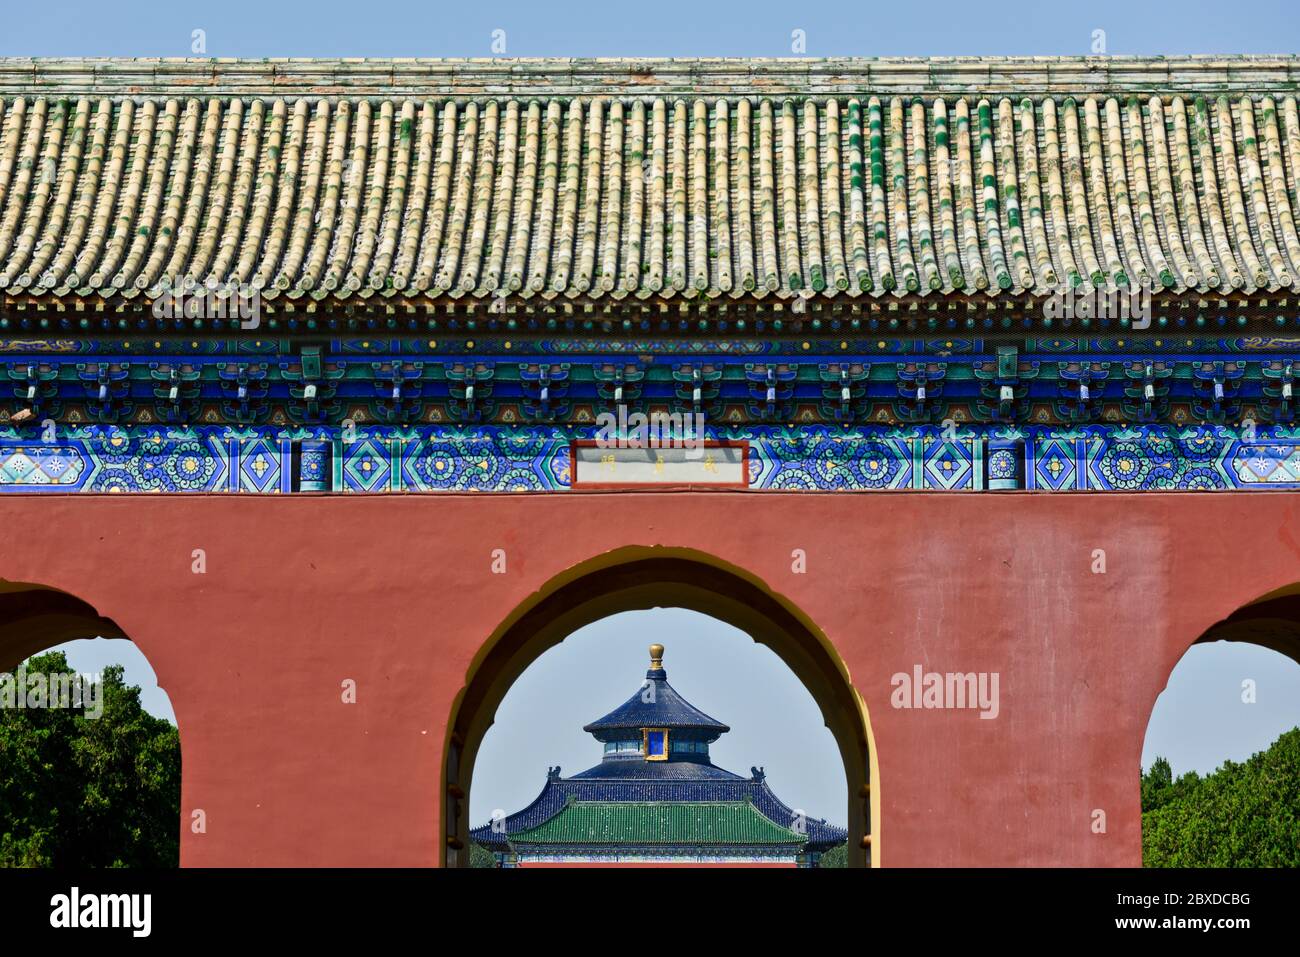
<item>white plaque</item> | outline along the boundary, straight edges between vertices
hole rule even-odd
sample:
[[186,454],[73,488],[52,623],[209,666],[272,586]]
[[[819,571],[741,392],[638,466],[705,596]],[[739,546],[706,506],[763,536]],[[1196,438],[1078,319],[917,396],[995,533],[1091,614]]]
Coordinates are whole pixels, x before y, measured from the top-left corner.
[[748,486],[747,444],[709,444],[694,448],[676,446],[641,448],[597,445],[593,443],[575,443],[571,450],[571,487],[595,487],[712,486],[742,488]]

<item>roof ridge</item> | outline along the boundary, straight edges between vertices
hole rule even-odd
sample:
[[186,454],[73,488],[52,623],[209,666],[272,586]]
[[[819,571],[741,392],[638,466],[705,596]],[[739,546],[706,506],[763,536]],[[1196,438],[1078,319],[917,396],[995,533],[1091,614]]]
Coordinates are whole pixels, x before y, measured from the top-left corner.
[[742,799],[729,800],[713,799],[695,800],[682,798],[659,800],[628,800],[609,798],[608,799],[588,800],[575,799],[566,803],[565,807],[576,805],[617,805],[621,807],[636,806],[674,806],[688,804],[692,806],[741,806],[754,807],[754,803],[750,800]]
[[1279,52],[1274,54],[1242,53],[1143,54],[967,55],[901,56],[897,55],[795,56],[621,56],[599,57],[531,56],[471,57],[316,57],[312,56],[232,57],[198,56],[194,57],[37,55],[31,56],[0,55],[0,62],[13,61],[44,63],[141,63],[238,64],[335,63],[358,64],[460,64],[473,66],[504,63],[521,64],[588,64],[604,66],[623,64],[774,63],[781,64],[811,64],[837,62],[882,63],[1013,62],[1183,62],[1297,60],[1300,54]]
[[693,92],[704,95],[751,90],[775,95],[868,89],[873,92],[918,93],[973,91],[1029,93],[1111,90],[1156,91],[1212,87],[1236,90],[1293,88],[1300,75],[1300,56],[1289,54],[1194,54],[1175,56],[1053,56],[621,58],[216,58],[0,57],[0,93],[115,92],[124,95],[158,92],[225,94],[310,92],[328,95],[354,95],[435,92],[451,95],[498,95],[585,94],[622,91],[648,95],[666,92]]

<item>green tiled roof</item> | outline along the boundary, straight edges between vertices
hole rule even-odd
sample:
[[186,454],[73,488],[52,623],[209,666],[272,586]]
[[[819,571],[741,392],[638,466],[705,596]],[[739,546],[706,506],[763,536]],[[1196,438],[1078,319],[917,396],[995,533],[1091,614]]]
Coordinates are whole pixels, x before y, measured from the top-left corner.
[[569,302],[765,301],[895,296],[1042,295],[1075,283],[1114,289],[1147,282],[1164,295],[1300,292],[1300,116],[1297,57],[846,61],[170,61],[0,60],[0,296],[104,306],[191,285],[252,285],[266,299],[304,306],[481,304],[502,310]]
[[516,844],[641,845],[706,845],[803,844],[807,837],[772,821],[747,802],[573,802],[541,825],[511,836],[511,842]]

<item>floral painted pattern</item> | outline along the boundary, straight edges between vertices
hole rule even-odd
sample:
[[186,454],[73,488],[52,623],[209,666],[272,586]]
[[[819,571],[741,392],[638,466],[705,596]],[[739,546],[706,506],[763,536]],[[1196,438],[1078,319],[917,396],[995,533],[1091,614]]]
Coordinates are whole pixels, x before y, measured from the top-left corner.
[[[210,492],[265,494],[295,490],[291,477],[337,493],[567,491],[571,485],[570,442],[595,439],[595,426],[358,428],[347,433],[328,427],[298,429],[205,427],[172,429],[88,426],[65,429],[54,443],[43,444],[12,429],[0,430],[0,492]],[[1157,425],[1139,427],[1087,426],[1070,431],[1049,427],[965,427],[954,437],[933,426],[894,427],[805,425],[796,427],[733,427],[708,434],[708,439],[747,443],[750,489],[841,491],[922,490],[978,491],[990,487],[1043,491],[1094,490],[1143,491],[1280,488],[1300,488],[1300,429],[1272,426],[1255,428],[1248,442],[1233,428],[1208,426],[1187,430]],[[294,455],[301,454],[301,470],[295,468]]]

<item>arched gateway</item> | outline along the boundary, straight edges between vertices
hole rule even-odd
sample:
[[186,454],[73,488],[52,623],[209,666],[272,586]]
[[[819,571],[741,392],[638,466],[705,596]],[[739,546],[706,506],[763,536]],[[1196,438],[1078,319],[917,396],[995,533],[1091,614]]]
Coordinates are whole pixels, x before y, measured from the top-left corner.
[[639,864],[653,865],[818,866],[823,855],[846,844],[846,830],[781,801],[767,782],[764,770],[753,766],[748,778],[720,767],[710,759],[710,747],[731,728],[690,704],[668,683],[663,644],[650,644],[650,668],[629,700],[583,728],[604,746],[600,762],[566,778],[559,767],[549,768],[545,788],[530,804],[513,814],[499,814],[471,831],[471,839],[491,854],[501,867]]
[[[1294,430],[1300,292],[1300,60],[1247,58],[735,61],[3,61],[0,73],[0,579],[53,590],[0,600],[0,665],[35,648],[36,618],[120,626],[155,662],[185,737],[182,863],[438,865],[462,862],[473,751],[512,676],[576,624],[614,610],[680,603],[730,621],[771,646],[811,689],[837,738],[850,778],[850,852],[881,865],[1139,864],[1139,757],[1149,711],[1179,656],[1196,636],[1243,627],[1236,610],[1295,582],[1300,561],[1300,442]],[[1251,612],[1255,636],[1292,612],[1282,592]]]
[[[823,710],[823,719],[837,740],[849,784],[850,802],[847,810],[850,864],[879,861],[879,842],[873,843],[872,764],[869,727],[863,703],[833,645],[801,612],[762,583],[706,554],[686,550],[629,548],[607,554],[564,573],[511,615],[484,649],[459,700],[448,741],[444,809],[450,863],[468,864],[468,791],[478,747],[511,683],[544,651],[584,625],[622,611],[671,605],[708,614],[739,628],[773,649],[806,685]],[[713,784],[712,796],[735,801],[753,798],[759,788]],[[647,672],[647,683],[667,682],[662,667]],[[655,713],[677,694],[670,689],[651,710]],[[773,816],[783,816],[775,801],[767,805]],[[660,724],[673,724],[678,718],[659,716]],[[844,841],[842,831],[833,841],[819,834],[828,844]],[[691,725],[698,737],[706,727]],[[718,780],[731,777],[724,772],[713,776]],[[565,788],[558,786],[550,790],[557,796]],[[669,787],[658,800],[669,800]],[[632,724],[623,729],[639,733]]]

